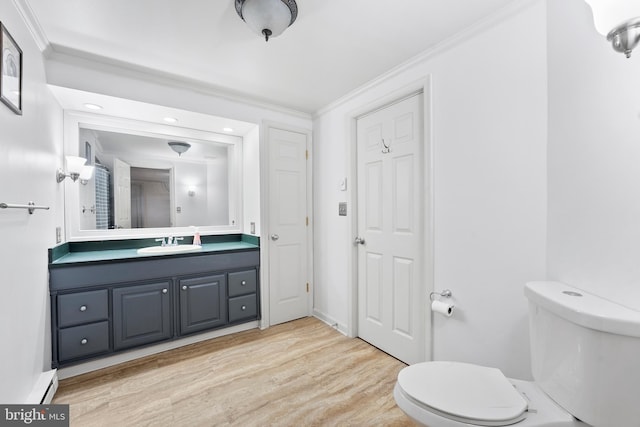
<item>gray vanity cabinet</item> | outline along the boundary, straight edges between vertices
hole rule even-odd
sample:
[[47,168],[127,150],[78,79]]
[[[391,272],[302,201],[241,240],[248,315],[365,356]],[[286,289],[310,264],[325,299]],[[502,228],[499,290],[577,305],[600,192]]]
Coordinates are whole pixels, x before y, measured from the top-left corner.
[[178,281],[180,312],[180,334],[183,335],[213,328],[227,324],[226,284],[226,274],[219,274],[200,277],[179,279]]
[[172,337],[171,324],[172,317],[171,306],[171,281],[160,281],[155,283],[117,288],[113,290],[113,327],[114,349],[119,350],[168,339]]
[[237,251],[200,253],[160,257],[144,257],[120,260],[72,263],[50,266],[50,280],[52,340],[52,367],[57,368],[147,345],[178,339],[184,336],[260,319],[259,300],[259,249]]

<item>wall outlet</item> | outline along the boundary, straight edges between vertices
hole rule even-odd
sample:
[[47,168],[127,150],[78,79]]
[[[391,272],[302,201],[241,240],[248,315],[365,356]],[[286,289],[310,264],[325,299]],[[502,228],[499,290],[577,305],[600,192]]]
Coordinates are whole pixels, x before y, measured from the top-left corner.
[[56,227],[56,244],[61,243],[62,239],[61,231],[61,227]]
[[339,216],[347,216],[347,203],[345,202],[340,202],[339,205]]

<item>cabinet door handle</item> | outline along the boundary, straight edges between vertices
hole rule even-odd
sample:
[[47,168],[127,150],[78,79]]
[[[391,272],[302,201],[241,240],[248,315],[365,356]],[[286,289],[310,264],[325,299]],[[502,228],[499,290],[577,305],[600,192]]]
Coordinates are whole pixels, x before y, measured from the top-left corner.
[[187,285],[183,285],[182,288],[182,290],[186,291],[188,289]]
[[82,344],[80,345],[86,345],[88,342],[89,341],[85,338],[83,338],[80,343]]
[[242,286],[245,286],[246,285],[246,281],[244,279],[241,283]]
[[166,294],[168,291],[168,289],[164,288],[162,291],[163,294]]
[[241,310],[244,311],[246,310],[246,306],[244,304],[242,307],[241,305]]
[[82,305],[79,309],[81,312],[85,312],[87,310],[87,306],[86,305]]

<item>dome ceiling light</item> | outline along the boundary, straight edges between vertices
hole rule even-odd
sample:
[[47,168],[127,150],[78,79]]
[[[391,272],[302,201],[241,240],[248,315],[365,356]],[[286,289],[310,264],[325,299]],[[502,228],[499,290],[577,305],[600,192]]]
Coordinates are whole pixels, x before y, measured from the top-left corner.
[[294,23],[297,17],[298,8],[295,0],[235,0],[235,7],[238,14],[254,32],[265,37],[266,42],[271,37],[276,37],[282,33],[287,28]]

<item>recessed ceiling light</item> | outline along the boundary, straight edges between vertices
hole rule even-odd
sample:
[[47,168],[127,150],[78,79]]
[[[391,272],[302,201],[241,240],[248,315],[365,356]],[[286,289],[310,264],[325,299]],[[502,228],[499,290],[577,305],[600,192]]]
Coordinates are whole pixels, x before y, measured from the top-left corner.
[[178,119],[171,117],[165,117],[164,120],[165,122],[170,123],[177,123],[178,121]]
[[233,132],[233,129],[229,127],[224,127],[223,130],[225,132]]
[[84,107],[91,110],[99,110],[103,109],[103,107],[99,105],[90,103],[86,103],[85,102]]

